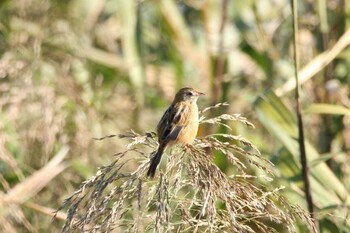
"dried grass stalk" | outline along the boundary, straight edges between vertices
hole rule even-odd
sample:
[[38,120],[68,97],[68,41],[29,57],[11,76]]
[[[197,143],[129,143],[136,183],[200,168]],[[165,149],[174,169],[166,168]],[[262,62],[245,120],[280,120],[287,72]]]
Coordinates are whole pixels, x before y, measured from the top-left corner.
[[[162,160],[167,160],[165,168],[160,167],[156,179],[152,180],[146,179],[146,174],[149,164],[149,156],[142,153],[147,149],[156,149],[157,145],[156,139],[153,133],[141,135],[131,131],[125,134],[107,136],[106,138],[113,137],[126,138],[130,140],[126,150],[115,155],[115,161],[109,165],[99,169],[96,175],[82,183],[80,188],[64,202],[62,208],[68,207],[68,217],[61,232],[72,232],[78,230],[82,232],[250,232],[277,232],[279,228],[289,232],[295,232],[296,220],[300,219],[307,224],[310,229],[314,227],[308,214],[298,207],[290,204],[279,194],[280,188],[269,190],[264,184],[271,180],[272,175],[270,162],[262,158],[258,150],[247,140],[240,136],[228,134],[210,135],[196,140],[193,146],[175,148]],[[211,156],[206,153],[208,148],[214,151],[219,151],[227,156],[228,160],[235,168],[235,175],[227,176],[213,163]],[[201,118],[200,122],[227,126],[226,121],[231,120],[240,121],[249,126],[254,126],[240,115],[231,115],[226,114],[210,119]],[[268,178],[262,183],[261,176],[246,174],[249,170],[247,166],[264,171]],[[124,168],[127,163],[134,163],[139,162],[138,168],[132,172],[126,172]],[[235,142],[235,144],[220,141],[220,136]],[[242,154],[247,161],[242,161],[236,157],[242,157]],[[132,160],[127,159],[127,154],[132,154]],[[237,146],[237,142],[243,144],[245,148]],[[214,108],[224,105],[220,104]]]

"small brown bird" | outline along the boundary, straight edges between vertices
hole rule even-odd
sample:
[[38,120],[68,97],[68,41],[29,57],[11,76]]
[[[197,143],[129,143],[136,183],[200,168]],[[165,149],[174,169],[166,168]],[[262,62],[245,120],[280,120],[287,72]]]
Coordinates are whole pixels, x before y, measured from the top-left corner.
[[198,97],[204,94],[190,87],[186,87],[179,90],[176,95],[172,103],[165,112],[163,116],[157,126],[157,130],[159,146],[156,152],[154,152],[150,162],[150,166],[146,176],[153,178],[155,174],[157,167],[161,160],[162,155],[167,146],[177,144],[181,144],[186,145],[191,144],[194,140],[197,134],[199,122],[198,121],[198,112],[197,101]]

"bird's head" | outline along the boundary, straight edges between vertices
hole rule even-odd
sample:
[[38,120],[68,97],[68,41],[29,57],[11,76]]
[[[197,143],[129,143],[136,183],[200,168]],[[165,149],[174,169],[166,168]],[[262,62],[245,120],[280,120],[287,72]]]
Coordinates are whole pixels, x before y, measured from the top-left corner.
[[192,103],[195,103],[197,100],[199,96],[204,95],[204,93],[202,93],[190,87],[185,87],[181,89],[177,92],[177,93],[174,100],[177,101],[188,101]]

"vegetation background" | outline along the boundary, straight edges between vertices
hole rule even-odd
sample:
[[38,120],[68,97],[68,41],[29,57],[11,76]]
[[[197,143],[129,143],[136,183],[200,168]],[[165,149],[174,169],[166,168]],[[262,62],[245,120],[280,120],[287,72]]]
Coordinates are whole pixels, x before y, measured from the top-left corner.
[[[206,93],[206,98],[199,101],[200,109],[221,102],[229,102],[226,113],[240,113],[257,127],[253,130],[240,124],[230,123],[234,134],[241,135],[253,142],[265,158],[274,162],[276,176],[270,187],[286,186],[282,191],[289,201],[306,208],[300,168],[295,115],[293,42],[292,19],[290,0],[235,1],[225,0],[185,0],[181,1],[75,0],[66,1],[52,0],[1,0],[0,5],[0,220],[1,229],[7,232],[59,232],[63,224],[62,220],[52,221],[52,214],[70,194],[74,192],[81,182],[95,174],[98,167],[108,164],[113,160],[113,154],[125,147],[122,140],[96,141],[92,138],[124,132],[130,128],[139,133],[152,131],[177,90],[184,86],[191,86]],[[350,232],[350,101],[349,97],[350,73],[350,0],[345,0],[299,1],[299,38],[301,95],[312,191],[321,232]],[[217,155],[214,160],[223,172],[231,172],[223,156]],[[203,136],[216,129],[201,126],[199,135]],[[59,219],[65,219],[65,212],[60,212]],[[137,168],[130,165],[129,170]]]

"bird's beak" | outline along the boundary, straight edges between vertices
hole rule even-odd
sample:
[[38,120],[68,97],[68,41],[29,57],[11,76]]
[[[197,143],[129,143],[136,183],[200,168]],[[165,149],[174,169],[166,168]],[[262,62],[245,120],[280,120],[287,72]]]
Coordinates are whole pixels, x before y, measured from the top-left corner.
[[197,91],[197,95],[199,96],[206,95],[204,93],[200,92]]

